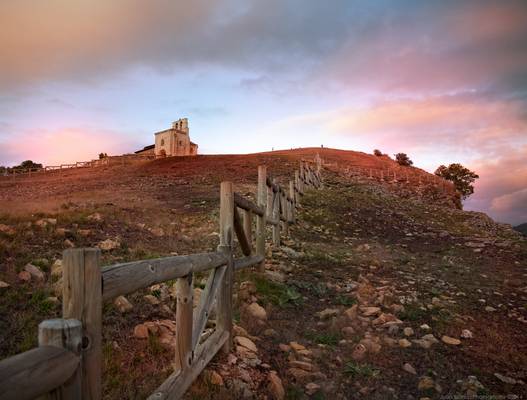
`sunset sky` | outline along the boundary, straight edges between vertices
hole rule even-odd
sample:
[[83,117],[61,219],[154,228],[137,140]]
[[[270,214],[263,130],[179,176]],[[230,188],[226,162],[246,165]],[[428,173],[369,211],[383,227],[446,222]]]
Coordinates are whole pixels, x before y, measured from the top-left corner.
[[242,153],[294,147],[321,146],[370,152],[376,147],[389,154],[406,152],[417,166],[433,172],[438,165],[459,162],[480,174],[475,193],[464,208],[487,212],[497,220],[515,224],[527,221],[527,1],[349,1],[284,0],[236,1],[50,0],[46,1],[2,0],[0,4],[0,165],[14,165],[28,158],[46,164],[92,159],[100,152],[115,154],[134,151],[153,142],[153,132],[169,127],[172,121],[187,116],[192,140],[200,145],[200,153]]

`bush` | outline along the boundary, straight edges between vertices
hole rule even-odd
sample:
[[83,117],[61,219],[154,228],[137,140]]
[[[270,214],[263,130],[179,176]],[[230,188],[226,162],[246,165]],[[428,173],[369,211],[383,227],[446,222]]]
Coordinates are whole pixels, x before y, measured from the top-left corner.
[[458,163],[453,163],[455,164],[451,164],[447,167],[443,165],[439,166],[435,171],[435,175],[439,176],[454,183],[455,188],[461,195],[463,199],[465,199],[474,193],[474,188],[472,184],[475,180],[479,178],[479,175]]
[[378,149],[374,149],[373,154],[378,157],[380,157],[384,154]]
[[108,157],[107,153],[99,153],[99,159],[101,160]]
[[409,166],[413,165],[413,161],[409,158],[407,154],[403,153],[396,153],[395,156],[397,163],[402,166]]

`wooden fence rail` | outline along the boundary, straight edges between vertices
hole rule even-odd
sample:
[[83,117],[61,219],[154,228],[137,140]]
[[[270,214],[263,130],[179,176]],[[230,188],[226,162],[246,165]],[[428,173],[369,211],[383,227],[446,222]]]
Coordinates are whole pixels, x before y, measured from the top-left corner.
[[[264,271],[266,251],[267,226],[271,226],[273,246],[279,247],[281,236],[289,234],[289,228],[296,220],[295,212],[305,191],[323,186],[320,172],[321,160],[317,157],[316,162],[300,161],[300,167],[285,187],[267,175],[266,166],[258,166],[258,183],[255,203],[235,192],[232,182],[222,182],[220,189],[219,245],[216,251],[207,253],[168,257],[117,264],[100,268],[100,249],[77,248],[65,250],[63,254],[63,319],[45,320],[39,326],[39,347],[7,359],[0,361],[0,400],[14,399],[23,400],[45,395],[47,399],[70,399],[97,400],[101,399],[102,341],[102,302],[163,282],[176,279],[176,327],[174,371],[156,391],[149,396],[150,400],[179,399],[219,350],[230,351],[232,344],[233,287],[235,270],[257,266],[260,273]],[[197,307],[193,309],[193,283],[195,274],[209,272],[206,284]],[[215,328],[213,332],[204,329],[214,307],[216,311]],[[236,241],[244,257],[234,258]]]

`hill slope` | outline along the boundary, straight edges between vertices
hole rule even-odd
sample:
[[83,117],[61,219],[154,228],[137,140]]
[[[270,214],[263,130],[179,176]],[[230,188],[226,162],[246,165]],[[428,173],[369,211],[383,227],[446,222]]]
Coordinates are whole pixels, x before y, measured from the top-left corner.
[[[281,180],[290,174],[301,157],[313,157],[318,151],[329,165],[324,170],[325,190],[307,193],[285,248],[273,250],[274,257],[268,261],[266,280],[251,272],[236,273],[238,292],[237,334],[251,337],[259,349],[255,359],[240,350],[232,357],[218,356],[188,393],[188,398],[268,397],[270,368],[281,377],[288,398],[332,398],[381,399],[466,394],[471,390],[480,394],[527,394],[524,386],[527,349],[524,336],[527,313],[527,241],[506,225],[496,224],[486,215],[455,209],[444,192],[436,200],[419,185],[371,180],[366,170],[359,174],[354,168],[397,168],[392,161],[359,153],[325,149],[301,149],[292,151],[240,156],[210,156],[161,160],[132,166],[107,169],[69,171],[60,176],[35,177],[17,182],[1,182],[1,199],[7,211],[0,219],[0,279],[12,286],[0,288],[0,358],[34,347],[38,321],[60,314],[60,299],[52,299],[55,279],[49,275],[50,266],[66,245],[93,246],[108,238],[119,244],[115,249],[103,252],[103,264],[165,255],[210,251],[217,246],[217,214],[219,181],[232,179],[241,194],[255,193],[256,165],[263,163]],[[145,321],[174,320],[172,287],[164,285],[128,297],[134,308],[123,314],[111,303],[104,309],[104,393],[107,398],[144,398],[167,376],[174,352],[154,334],[147,340],[134,338],[134,326]],[[21,282],[16,274],[30,261],[46,273],[45,282]],[[247,315],[247,304],[254,301],[265,307],[268,321],[262,326]],[[441,342],[444,335],[461,341],[457,345]],[[161,304],[144,299],[144,294],[154,294]],[[473,338],[460,338],[464,330],[469,330]]]

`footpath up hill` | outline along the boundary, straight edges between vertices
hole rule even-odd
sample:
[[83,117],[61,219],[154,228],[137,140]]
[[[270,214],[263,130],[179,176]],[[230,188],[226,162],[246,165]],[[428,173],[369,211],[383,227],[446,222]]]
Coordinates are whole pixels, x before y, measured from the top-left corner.
[[[311,191],[303,197],[297,220],[281,249],[270,249],[264,278],[252,271],[236,272],[236,335],[240,337],[232,354],[217,356],[188,391],[187,399],[279,398],[283,387],[286,399],[436,399],[457,395],[527,395],[527,342],[524,331],[527,325],[527,240],[508,226],[495,223],[485,215],[456,209],[441,188],[436,201],[430,195],[433,185],[398,182],[375,180],[356,168],[397,168],[392,161],[360,153],[326,149],[304,149],[242,156],[210,156],[158,160],[142,164],[89,170],[71,170],[59,175],[33,177],[13,183],[1,181],[0,254],[0,280],[10,285],[0,289],[0,359],[35,346],[38,321],[60,315],[60,262],[62,249],[69,246],[102,246],[104,264],[169,255],[213,250],[218,244],[218,194],[220,180],[233,180],[238,191],[246,195],[255,192],[256,165],[267,164],[269,173],[281,179],[289,177],[301,157],[312,158],[317,152],[328,165],[323,170],[325,189]],[[105,399],[145,398],[168,376],[173,360],[172,335],[166,328],[175,318],[173,285],[164,284],[127,296],[131,305],[105,304],[103,320],[103,387]],[[42,279],[21,280],[19,274],[29,262],[43,271]],[[265,309],[265,317],[249,312],[255,302]],[[204,283],[198,275],[194,294],[197,299]],[[138,326],[147,323],[147,338],[138,334]]]

